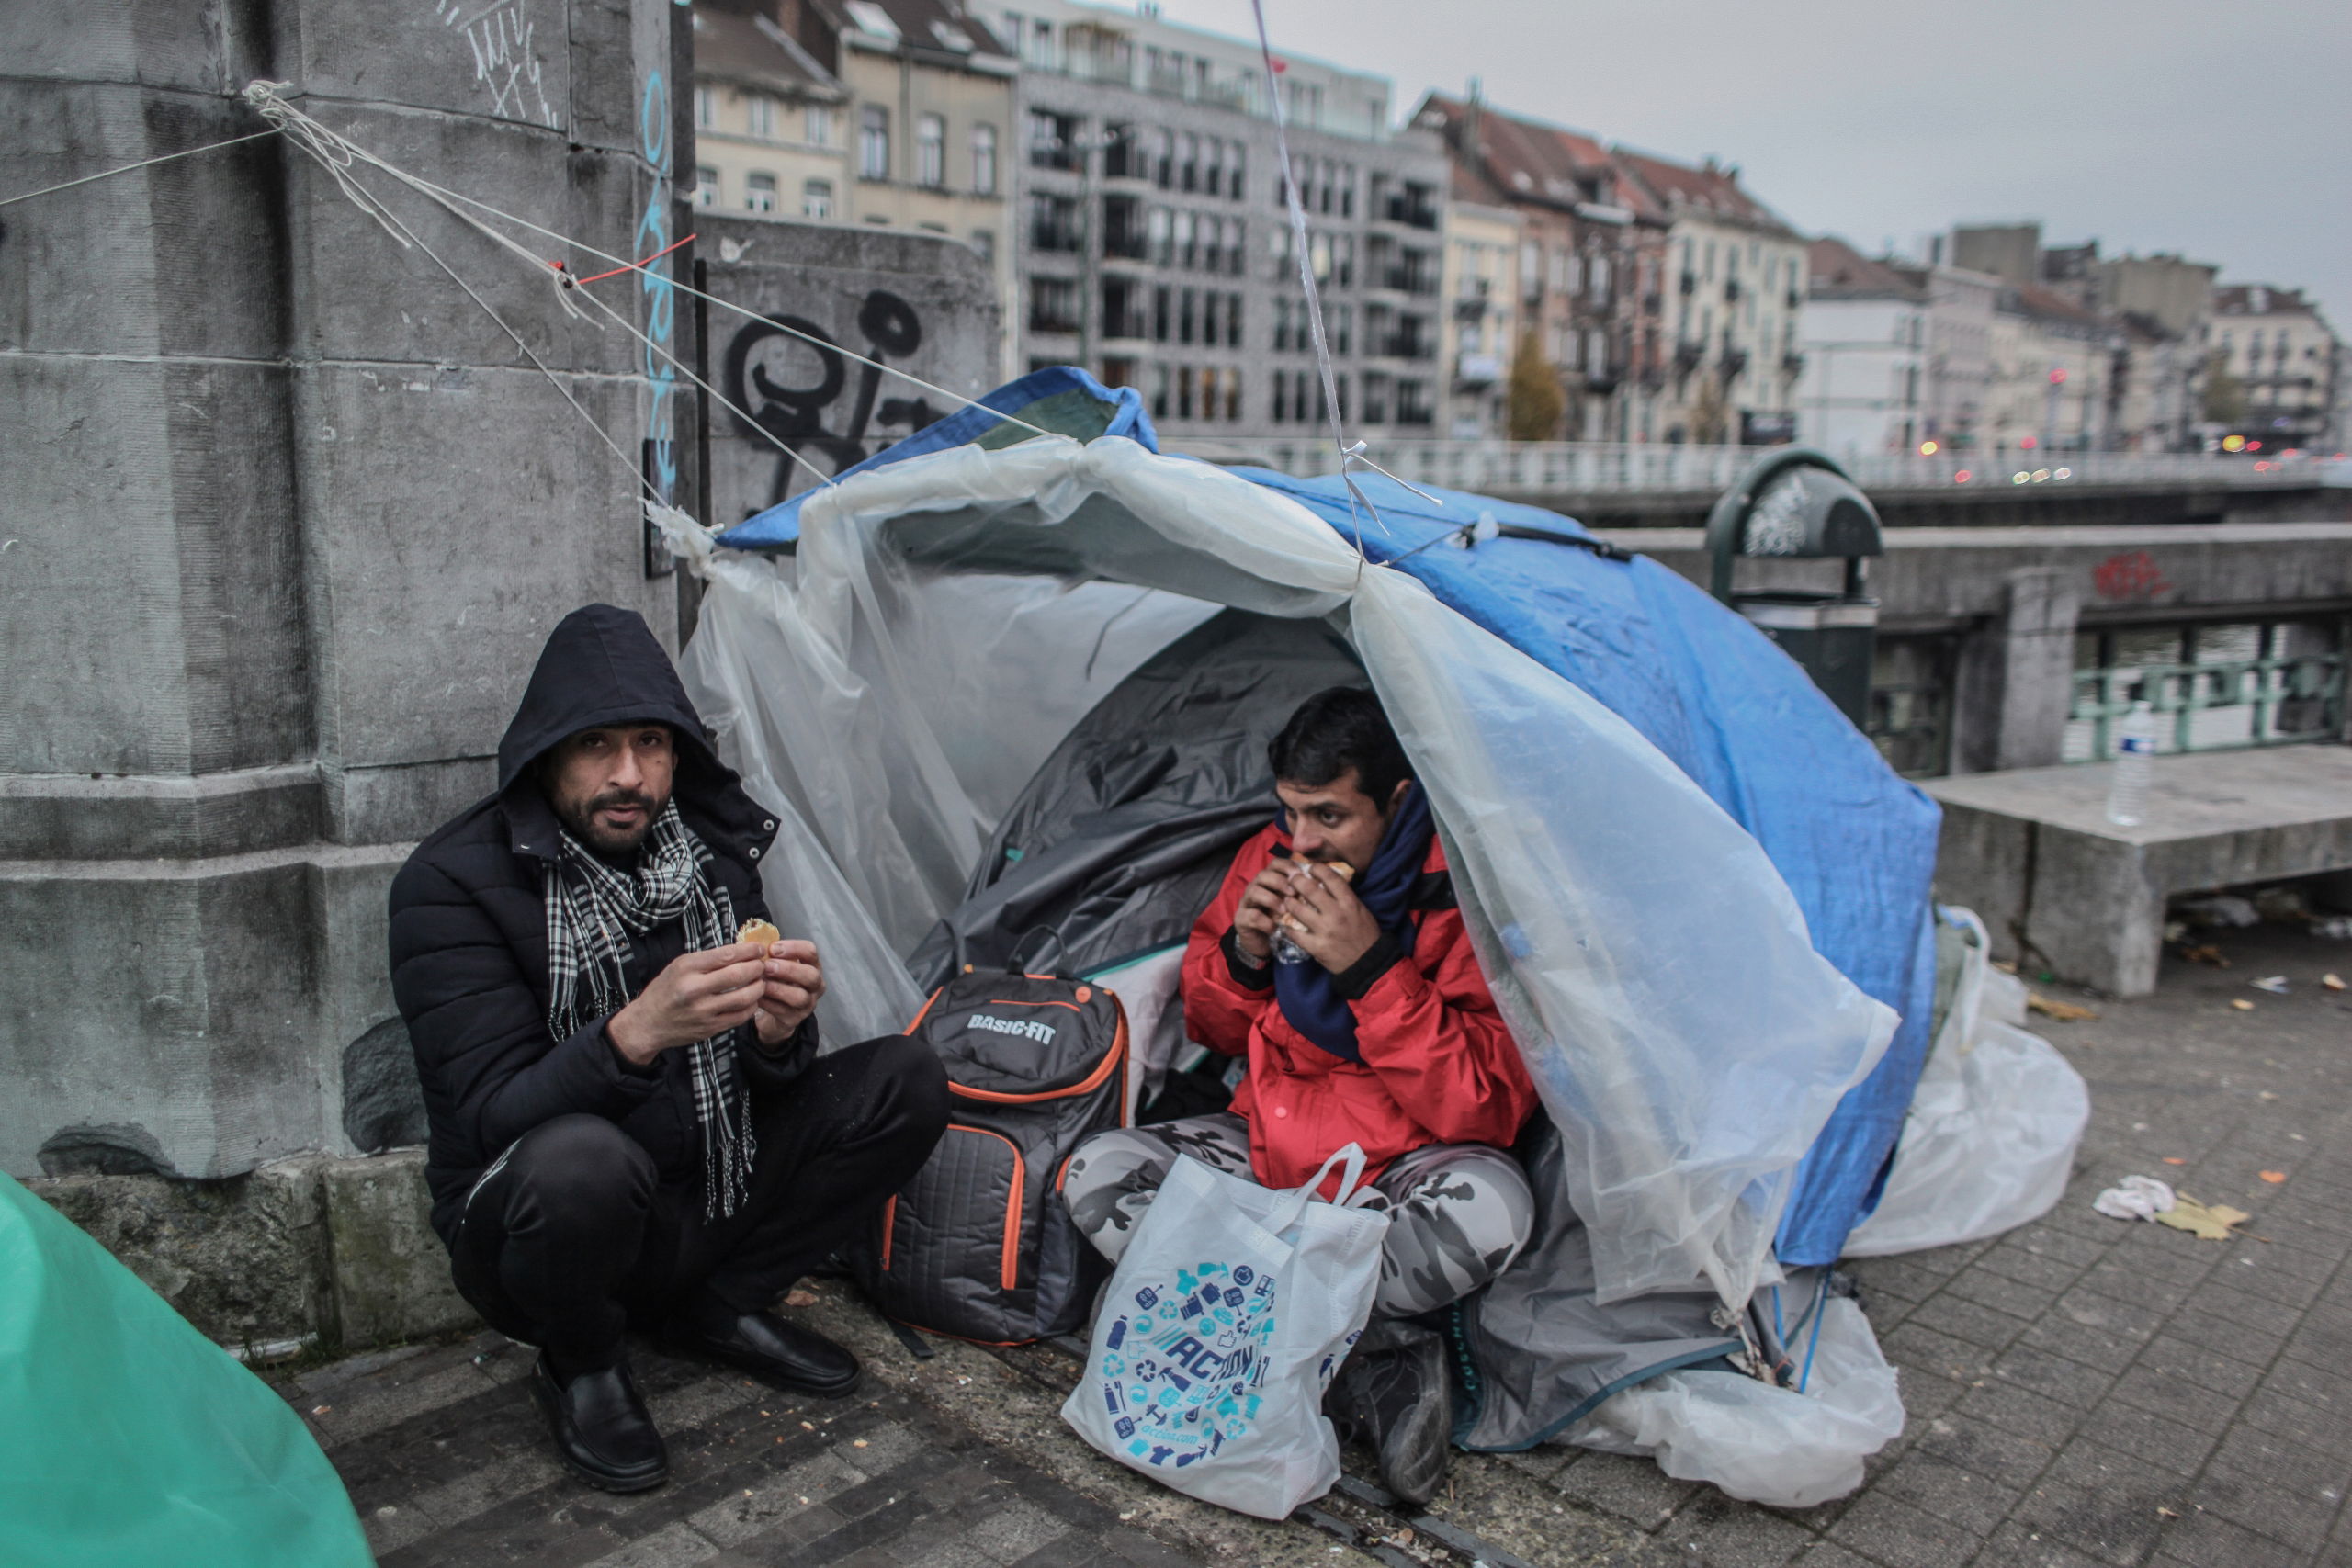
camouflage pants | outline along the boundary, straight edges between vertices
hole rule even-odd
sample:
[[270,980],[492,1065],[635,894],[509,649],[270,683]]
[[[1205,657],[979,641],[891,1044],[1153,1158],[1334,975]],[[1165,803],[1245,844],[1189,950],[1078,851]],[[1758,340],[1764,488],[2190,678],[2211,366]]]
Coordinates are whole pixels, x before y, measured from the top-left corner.
[[[1524,1172],[1507,1152],[1481,1145],[1430,1145],[1396,1158],[1376,1181],[1363,1206],[1392,1211],[1373,1314],[1376,1319],[1411,1316],[1443,1307],[1490,1281],[1527,1241],[1532,1224],[1532,1200]],[[1252,1180],[1247,1121],[1236,1114],[1222,1112],[1098,1134],[1080,1147],[1067,1172],[1062,1196],[1081,1233],[1114,1264],[1122,1257],[1136,1225],[1179,1155]]]

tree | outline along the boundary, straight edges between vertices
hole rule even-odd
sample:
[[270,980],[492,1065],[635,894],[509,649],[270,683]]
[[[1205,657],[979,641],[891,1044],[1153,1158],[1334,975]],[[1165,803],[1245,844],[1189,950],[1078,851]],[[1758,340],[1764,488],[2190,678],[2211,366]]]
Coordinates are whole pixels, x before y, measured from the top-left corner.
[[1537,333],[1532,329],[1523,334],[1513,359],[1505,394],[1510,438],[1522,442],[1555,439],[1566,401],[1555,369],[1543,355]]
[[1725,404],[1719,383],[1713,375],[1702,373],[1698,392],[1688,409],[1691,441],[1698,445],[1713,445],[1725,443],[1727,421]]
[[2247,401],[2244,383],[2228,370],[2226,354],[2215,350],[2209,362],[2203,397],[2203,418],[2209,423],[2231,427],[2242,424],[2247,416]]

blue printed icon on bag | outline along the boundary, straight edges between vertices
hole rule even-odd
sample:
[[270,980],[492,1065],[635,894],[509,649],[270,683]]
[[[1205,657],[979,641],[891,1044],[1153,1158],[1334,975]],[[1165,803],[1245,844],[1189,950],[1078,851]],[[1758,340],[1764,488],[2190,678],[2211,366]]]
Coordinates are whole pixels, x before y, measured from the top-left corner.
[[[1103,1329],[1105,1350],[1125,1348],[1127,1356],[1105,1354],[1102,1365],[1105,1395],[1114,1431],[1129,1456],[1151,1467],[1181,1468],[1218,1451],[1224,1443],[1247,1432],[1262,1401],[1256,1392],[1271,1365],[1266,1353],[1274,1331],[1275,1280],[1252,1269],[1204,1262],[1197,1269],[1177,1269],[1175,1280],[1140,1288],[1132,1298],[1143,1309],[1123,1314]],[[1165,1302],[1171,1306],[1183,1302],[1174,1314],[1148,1310]],[[1230,1287],[1215,1282],[1220,1275],[1234,1281]]]

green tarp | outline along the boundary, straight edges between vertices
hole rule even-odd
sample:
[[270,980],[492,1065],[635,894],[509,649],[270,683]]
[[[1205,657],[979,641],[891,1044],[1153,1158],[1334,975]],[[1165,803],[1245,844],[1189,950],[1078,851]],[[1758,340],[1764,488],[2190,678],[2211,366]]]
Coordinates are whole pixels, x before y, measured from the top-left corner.
[[373,1561],[342,1482],[292,1409],[268,1386],[205,1337],[95,1242],[11,1179],[0,1174],[0,1565],[25,1568],[365,1568]]

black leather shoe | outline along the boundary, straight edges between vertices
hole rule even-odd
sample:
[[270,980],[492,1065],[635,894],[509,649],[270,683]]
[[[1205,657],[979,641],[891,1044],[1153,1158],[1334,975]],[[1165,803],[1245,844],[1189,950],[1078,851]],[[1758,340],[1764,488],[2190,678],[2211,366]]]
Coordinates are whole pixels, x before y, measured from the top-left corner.
[[861,1369],[851,1352],[821,1336],[797,1326],[765,1311],[727,1316],[724,1313],[684,1314],[663,1327],[661,1337],[665,1346],[682,1353],[731,1366],[775,1388],[829,1398],[846,1396],[857,1387]]
[[1371,1325],[1352,1349],[1326,1396],[1325,1408],[1344,1437],[1363,1440],[1376,1451],[1383,1484],[1402,1500],[1419,1506],[1429,1502],[1442,1483],[1449,1461],[1453,1408],[1442,1340],[1437,1334],[1410,1323],[1385,1321]]
[[532,1396],[548,1421],[559,1452],[567,1465],[588,1484],[611,1493],[633,1493],[661,1485],[668,1478],[666,1449],[626,1363],[558,1382],[543,1351],[534,1366],[530,1382]]

